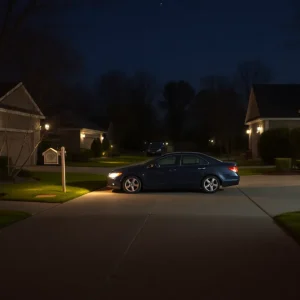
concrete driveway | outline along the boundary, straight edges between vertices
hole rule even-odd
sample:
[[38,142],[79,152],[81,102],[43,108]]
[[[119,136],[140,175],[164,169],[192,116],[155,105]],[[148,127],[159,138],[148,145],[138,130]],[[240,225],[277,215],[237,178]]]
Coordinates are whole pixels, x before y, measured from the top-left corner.
[[[1,281],[0,295],[5,299],[18,299],[28,295],[32,299],[189,299],[295,299],[299,294],[298,284],[300,273],[300,247],[272,222],[271,218],[243,193],[252,193],[253,197],[259,197],[259,190],[263,191],[264,204],[269,202],[268,197],[277,194],[262,188],[260,178],[252,177],[252,181],[245,178],[241,183],[241,189],[229,188],[214,195],[207,195],[200,193],[145,193],[137,195],[125,195],[109,191],[95,192],[53,208],[6,228],[0,233]],[[269,186],[274,181],[268,181]]]

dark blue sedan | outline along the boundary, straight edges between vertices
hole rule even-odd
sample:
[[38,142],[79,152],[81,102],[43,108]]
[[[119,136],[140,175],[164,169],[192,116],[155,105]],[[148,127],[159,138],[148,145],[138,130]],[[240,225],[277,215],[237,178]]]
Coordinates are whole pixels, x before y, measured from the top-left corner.
[[113,170],[108,176],[108,187],[114,189],[122,190],[127,193],[137,193],[143,190],[153,189],[157,190],[170,189],[201,189],[207,193],[213,193],[219,190],[220,186],[225,187],[238,185],[240,180],[236,162],[224,162],[217,159],[201,153],[189,152],[181,152],[179,153],[172,153],[166,154],[158,158],[136,165],[132,165]]

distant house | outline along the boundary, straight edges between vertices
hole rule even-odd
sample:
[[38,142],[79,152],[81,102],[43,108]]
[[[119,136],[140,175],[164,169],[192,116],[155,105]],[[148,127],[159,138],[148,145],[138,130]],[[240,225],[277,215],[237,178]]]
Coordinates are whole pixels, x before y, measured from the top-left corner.
[[37,155],[35,149],[35,145],[40,141],[40,121],[45,118],[43,114],[25,87],[22,82],[18,83],[0,83],[0,156],[9,156],[11,159],[13,164],[22,165],[25,161],[27,165],[35,165],[37,161]]
[[257,84],[252,87],[249,100],[245,123],[248,127],[247,132],[249,136],[249,148],[252,152],[252,156],[256,159],[259,155],[258,150],[258,143],[261,133],[272,128],[288,128],[290,129],[300,127],[300,84]]
[[51,131],[49,133],[49,138],[52,143],[52,147],[58,147],[62,146],[66,147],[66,151],[73,153],[79,153],[81,149],[91,149],[91,145],[94,139],[98,138],[102,141],[105,135],[108,131],[109,123],[107,128],[101,128],[96,124],[71,111],[64,111],[54,116],[49,118],[46,122],[50,124]]

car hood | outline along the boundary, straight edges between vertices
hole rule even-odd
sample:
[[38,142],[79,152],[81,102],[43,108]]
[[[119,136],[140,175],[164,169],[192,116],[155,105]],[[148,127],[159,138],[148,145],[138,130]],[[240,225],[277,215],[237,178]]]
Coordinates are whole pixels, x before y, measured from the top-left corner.
[[110,173],[115,172],[125,172],[137,170],[145,166],[145,163],[137,163],[139,164],[134,164],[118,168],[112,170]]

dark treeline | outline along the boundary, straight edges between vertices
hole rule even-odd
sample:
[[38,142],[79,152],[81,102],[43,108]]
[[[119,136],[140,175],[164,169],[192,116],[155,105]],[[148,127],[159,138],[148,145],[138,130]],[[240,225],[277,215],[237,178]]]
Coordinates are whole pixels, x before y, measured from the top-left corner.
[[22,81],[30,92],[46,116],[51,116],[65,110],[71,110],[102,126],[102,120],[109,120],[113,125],[113,143],[122,149],[140,150],[145,141],[154,140],[167,140],[174,145],[175,149],[231,152],[247,149],[247,138],[245,134],[244,121],[249,93],[253,83],[266,83],[272,81],[272,71],[260,60],[248,60],[239,64],[236,68],[236,72],[227,76],[211,75],[199,79],[199,87],[194,87],[186,80],[170,81],[162,84],[156,80],[155,75],[144,71],[138,71],[132,76],[117,70],[101,73],[93,88],[89,88],[77,80],[84,72],[84,62],[80,54],[65,41],[49,30],[35,26],[34,16],[44,11],[50,21],[56,10],[65,8],[51,7],[51,1],[27,1],[26,5],[14,7],[18,1],[8,1],[0,9],[2,23],[0,30],[0,81]]

